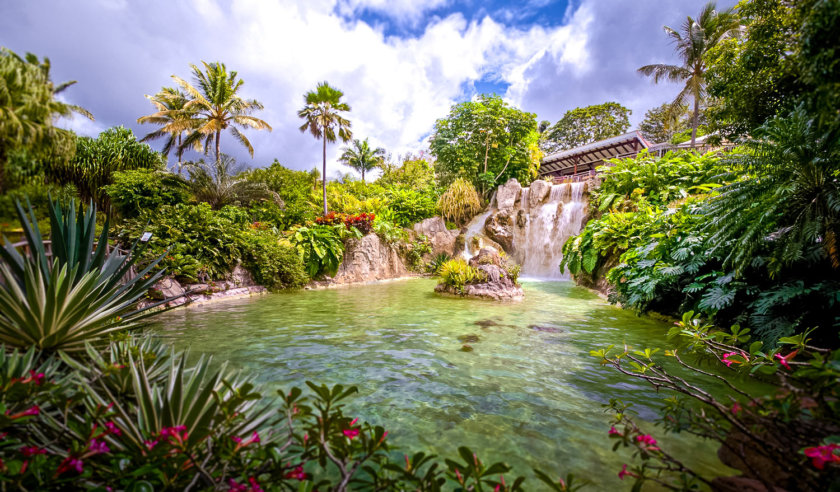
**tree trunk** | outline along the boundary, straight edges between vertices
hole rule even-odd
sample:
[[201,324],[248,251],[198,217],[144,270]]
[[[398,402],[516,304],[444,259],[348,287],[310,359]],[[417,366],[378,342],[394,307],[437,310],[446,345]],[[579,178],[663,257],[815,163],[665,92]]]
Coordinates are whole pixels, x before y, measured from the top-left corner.
[[218,162],[220,158],[220,130],[216,131],[215,141],[215,145],[216,161]]
[[363,167],[361,170],[361,178],[364,185],[365,182],[365,171]]
[[182,143],[182,136],[180,133],[178,136],[178,149],[177,153],[178,159],[178,175],[181,176],[182,174],[182,156],[183,152]]
[[326,171],[326,139],[324,134],[322,137],[323,145],[322,143],[323,153],[323,170],[322,179],[323,201],[323,214],[327,216],[328,210],[327,200]]
[[696,136],[699,118],[699,95],[695,94],[694,101],[692,127],[691,148],[693,149],[695,148]]

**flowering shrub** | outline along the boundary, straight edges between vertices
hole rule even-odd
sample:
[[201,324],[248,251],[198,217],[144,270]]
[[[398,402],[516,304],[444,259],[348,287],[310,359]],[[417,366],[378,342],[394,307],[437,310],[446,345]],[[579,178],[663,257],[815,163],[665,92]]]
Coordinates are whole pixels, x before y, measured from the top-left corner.
[[344,218],[344,224],[348,229],[354,227],[360,231],[362,235],[366,235],[372,231],[375,218],[375,214],[362,213],[355,215],[349,215]]
[[331,210],[329,213],[323,216],[317,217],[315,220],[316,224],[321,225],[336,225],[343,224],[346,216],[346,214],[333,212]]

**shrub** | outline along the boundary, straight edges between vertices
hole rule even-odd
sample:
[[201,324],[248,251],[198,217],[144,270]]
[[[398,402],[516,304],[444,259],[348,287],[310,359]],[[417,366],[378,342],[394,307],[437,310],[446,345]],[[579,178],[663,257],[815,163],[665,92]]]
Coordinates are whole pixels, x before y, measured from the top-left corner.
[[362,213],[357,215],[350,215],[344,218],[343,222],[346,228],[356,228],[362,235],[366,235],[372,231],[375,218],[375,214]]
[[259,284],[272,289],[291,288],[301,287],[309,281],[303,262],[295,247],[290,244],[282,244],[276,235],[270,232],[257,230],[253,230],[243,233],[243,265],[252,275],[254,280]]
[[315,225],[311,227],[300,227],[293,234],[292,241],[297,248],[301,256],[308,275],[313,278],[323,273],[334,276],[342,260],[344,251],[344,246],[336,229],[338,226]]
[[187,202],[189,198],[186,182],[174,174],[162,171],[161,170],[131,170],[114,173],[112,184],[105,187],[105,191],[110,199],[113,207],[122,218],[132,218],[138,216],[142,210],[154,210],[164,205],[174,205]]
[[467,222],[480,211],[481,207],[480,197],[472,183],[462,178],[458,178],[453,182],[445,193],[440,198],[437,205],[439,210],[445,219],[453,221],[457,224],[462,225]]
[[423,235],[420,235],[408,245],[405,255],[408,266],[411,270],[420,271],[422,270],[423,256],[427,254],[431,253],[431,245],[427,237]]
[[472,267],[462,258],[448,260],[440,268],[439,274],[443,283],[447,286],[453,288],[458,292],[462,292],[465,285],[473,283],[479,282],[483,279],[480,271]]
[[386,194],[388,209],[392,212],[391,219],[397,225],[403,227],[410,227],[414,224],[428,218],[435,216],[437,208],[436,201],[437,198],[432,189],[421,191],[405,188],[390,189]]
[[427,271],[433,275],[439,275],[441,269],[444,264],[452,259],[450,255],[444,252],[442,252],[434,256],[427,265]]

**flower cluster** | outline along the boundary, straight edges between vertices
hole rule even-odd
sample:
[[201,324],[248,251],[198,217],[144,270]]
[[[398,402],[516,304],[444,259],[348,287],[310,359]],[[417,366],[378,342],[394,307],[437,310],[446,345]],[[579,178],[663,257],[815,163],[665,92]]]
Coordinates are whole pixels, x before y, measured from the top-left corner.
[[315,219],[316,224],[321,225],[338,225],[342,224],[348,229],[355,227],[364,235],[370,233],[373,227],[373,223],[375,219],[375,214],[363,213],[351,215],[333,212],[327,214]]
[[832,443],[830,444],[807,448],[803,449],[803,453],[812,460],[812,465],[819,470],[823,470],[826,464],[840,464],[840,444]]
[[315,219],[315,222],[320,225],[338,225],[344,223],[346,216],[345,214],[337,213],[332,211],[324,215]]

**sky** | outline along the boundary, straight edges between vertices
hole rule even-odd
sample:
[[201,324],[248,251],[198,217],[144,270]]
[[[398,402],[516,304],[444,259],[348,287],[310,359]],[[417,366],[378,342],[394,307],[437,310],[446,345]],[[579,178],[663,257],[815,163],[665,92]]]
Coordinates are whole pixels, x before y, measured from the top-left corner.
[[[446,116],[451,106],[482,93],[498,93],[509,103],[554,123],[572,108],[615,100],[632,110],[631,124],[637,126],[647,110],[671,100],[680,89],[677,84],[655,84],[635,72],[637,67],[651,63],[679,62],[661,27],[679,27],[687,15],[697,15],[703,3],[696,0],[220,0],[3,0],[0,4],[0,45],[22,54],[28,51],[51,59],[53,81],[78,80],[61,97],[94,113],[95,122],[78,116],[60,124],[90,137],[112,126],[124,125],[141,137],[156,128],[135,121],[155,109],[143,96],[175,84],[172,75],[190,79],[190,64],[221,61],[244,81],[240,95],[263,102],[265,109],[255,115],[270,123],[274,131],[245,130],[255,150],[253,159],[231,134],[221,136],[222,151],[253,167],[265,167],[276,159],[288,167],[303,170],[321,166],[321,144],[309,134],[300,133],[297,112],[303,105],[303,95],[323,80],[344,91],[355,138],[367,139],[395,155],[424,150],[436,120]],[[342,146],[334,143],[327,148],[328,176],[350,171],[337,162]],[[198,159],[200,154],[187,152],[184,159]],[[735,2],[719,2],[723,8]]]

